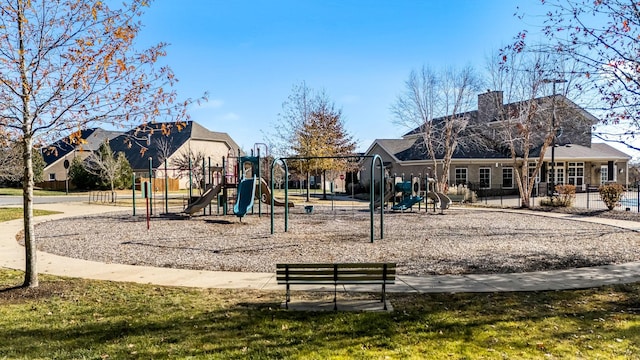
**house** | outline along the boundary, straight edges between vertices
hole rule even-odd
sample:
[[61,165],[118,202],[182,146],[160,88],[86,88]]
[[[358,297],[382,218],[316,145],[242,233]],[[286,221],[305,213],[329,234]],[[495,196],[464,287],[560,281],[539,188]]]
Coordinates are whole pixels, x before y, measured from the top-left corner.
[[[137,176],[149,177],[150,165],[154,178],[179,178],[181,172],[173,164],[177,158],[186,154],[196,154],[200,153],[207,158],[207,167],[210,160],[212,166],[222,166],[222,158],[238,157],[240,149],[238,145],[227,133],[210,131],[201,125],[193,121],[178,123],[169,122],[161,123],[151,123],[140,126],[110,140],[110,145],[114,153],[123,152]],[[180,177],[179,188],[188,188],[188,176]],[[165,175],[165,158],[167,165],[167,172]]]
[[98,150],[101,144],[123,133],[115,131],[109,131],[99,128],[91,128],[83,130],[79,133],[77,138],[72,139],[68,137],[63,138],[48,146],[42,148],[42,155],[45,163],[45,167],[43,171],[43,178],[45,182],[62,181],[67,181],[67,172],[70,165],[74,158],[78,157],[83,160],[93,152]]
[[[45,161],[44,178],[45,182],[63,181],[67,180],[67,169],[75,157],[86,158],[107,140],[114,153],[123,152],[137,176],[149,176],[150,160],[154,177],[165,178],[164,165],[164,159],[168,159],[168,177],[173,178],[178,178],[179,172],[172,164],[172,160],[186,153],[201,153],[211,160],[212,166],[222,165],[222,157],[237,157],[239,150],[237,143],[226,133],[210,131],[196,122],[190,121],[179,123],[152,123],[141,125],[126,132],[109,131],[98,128],[82,130],[73,141],[66,137],[43,149],[42,154]],[[188,178],[182,178],[178,187],[183,188],[188,188]]]
[[[545,194],[551,184],[568,184],[575,185],[578,191],[585,190],[588,185],[597,186],[611,181],[627,186],[629,181],[628,175],[630,156],[604,143],[593,143],[591,133],[592,126],[597,123],[598,119],[565,97],[559,95],[536,98],[533,104],[537,112],[536,116],[551,116],[551,110],[563,109],[557,112],[558,130],[555,140],[555,146],[550,146],[545,153],[540,169],[536,177],[537,191]],[[514,166],[526,171],[527,166],[531,175],[539,157],[543,140],[542,136],[534,136],[527,164],[522,160],[522,153],[517,153],[515,164],[506,143],[495,138],[496,130],[511,117],[518,116],[524,102],[503,104],[501,91],[489,91],[478,96],[478,110],[455,115],[467,119],[475,130],[463,133],[463,137],[477,136],[481,134],[484,140],[480,146],[458,146],[452,157],[448,180],[448,186],[463,184],[480,189],[490,190],[496,189],[517,191]],[[366,152],[366,155],[380,154],[388,174],[408,177],[412,174],[416,176],[433,176],[434,161],[428,157],[420,128],[416,128],[399,139],[376,139]],[[437,170],[440,175],[442,169],[442,162],[438,161]],[[363,182],[368,182],[368,174],[363,172]],[[438,152],[435,159],[443,159],[442,152]],[[442,122],[444,118],[433,119],[435,123]]]

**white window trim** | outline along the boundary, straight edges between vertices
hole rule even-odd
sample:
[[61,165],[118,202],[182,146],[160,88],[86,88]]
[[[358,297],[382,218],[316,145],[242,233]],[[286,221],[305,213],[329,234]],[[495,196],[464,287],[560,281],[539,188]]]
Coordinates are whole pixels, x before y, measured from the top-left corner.
[[480,189],[491,189],[491,185],[492,185],[491,181],[492,176],[491,167],[480,167],[478,171],[479,176],[479,180],[481,179],[480,174],[481,171],[486,169],[487,170],[489,171],[489,179],[488,183],[486,187],[482,187],[481,185],[481,181],[479,181]]
[[[513,189],[515,186],[515,173],[514,168],[509,166],[510,167],[503,167],[502,170],[502,175],[501,182],[502,188],[507,189]],[[511,186],[508,187],[504,186],[504,172],[506,169],[510,169],[511,171]]]

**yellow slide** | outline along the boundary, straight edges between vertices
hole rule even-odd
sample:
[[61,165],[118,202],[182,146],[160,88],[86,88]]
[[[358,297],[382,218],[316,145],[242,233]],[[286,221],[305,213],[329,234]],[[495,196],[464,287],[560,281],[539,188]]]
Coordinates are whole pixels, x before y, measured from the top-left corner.
[[214,187],[210,183],[205,190],[204,194],[194,202],[189,205],[189,206],[182,211],[187,214],[192,215],[209,205],[216,195],[220,192],[222,188],[222,183]]
[[[271,200],[272,196],[271,194],[270,187],[267,183],[265,179],[261,178],[260,181],[261,191],[262,193],[262,197],[261,201],[266,204],[271,205]],[[285,203],[274,198],[273,200],[275,206],[285,206]],[[288,205],[289,208],[294,207],[294,203],[290,201],[289,200]],[[256,192],[256,196],[258,194],[257,190]],[[257,182],[256,185],[257,187]]]

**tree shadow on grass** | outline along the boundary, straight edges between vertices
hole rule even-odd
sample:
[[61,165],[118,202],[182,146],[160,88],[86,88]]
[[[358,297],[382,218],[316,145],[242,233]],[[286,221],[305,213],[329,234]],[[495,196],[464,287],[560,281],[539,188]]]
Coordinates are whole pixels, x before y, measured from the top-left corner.
[[[548,352],[561,357],[574,357],[576,348],[585,351],[586,337],[598,356],[613,356],[615,342],[597,340],[620,338],[620,347],[626,347],[637,353],[639,328],[633,314],[625,314],[629,305],[638,304],[640,285],[573,291],[517,293],[451,294],[388,294],[396,312],[390,313],[307,312],[282,310],[278,304],[284,297],[284,291],[266,292],[243,290],[210,290],[194,291],[160,287],[83,282],[72,280],[73,286],[62,296],[45,295],[24,299],[18,304],[27,309],[8,326],[0,327],[0,335],[3,339],[3,356],[29,358],[53,357],[66,358],[88,357],[133,358],[195,357],[242,358],[288,358],[313,354],[317,358],[340,355],[347,357],[388,356],[422,357],[425,350],[451,346],[448,350],[481,349],[490,348],[513,357],[538,351],[541,358]],[[42,285],[57,287],[63,283],[55,282]],[[568,348],[555,348],[562,341]],[[305,292],[305,298],[315,296]]]

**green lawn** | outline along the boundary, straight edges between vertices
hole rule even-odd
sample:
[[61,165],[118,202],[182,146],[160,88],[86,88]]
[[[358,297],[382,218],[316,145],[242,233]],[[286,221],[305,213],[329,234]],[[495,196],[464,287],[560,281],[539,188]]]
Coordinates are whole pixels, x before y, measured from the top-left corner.
[[[284,298],[284,290],[273,292],[246,290],[191,289],[41,276],[40,287],[33,289],[11,288],[22,281],[22,272],[0,269],[0,358],[23,359],[65,358],[116,359],[184,358],[207,359],[249,358],[256,359],[293,358],[316,359],[411,359],[550,358],[619,359],[640,358],[640,284],[606,287],[591,290],[523,293],[404,295],[391,294],[390,299],[396,311],[392,313],[298,312],[281,309],[278,303]],[[306,293],[293,296],[316,296]]]
[[[19,208],[0,208],[0,222],[13,220],[23,218],[23,208]],[[37,216],[49,215],[58,213],[60,212],[42,210],[34,209],[34,215]]]

